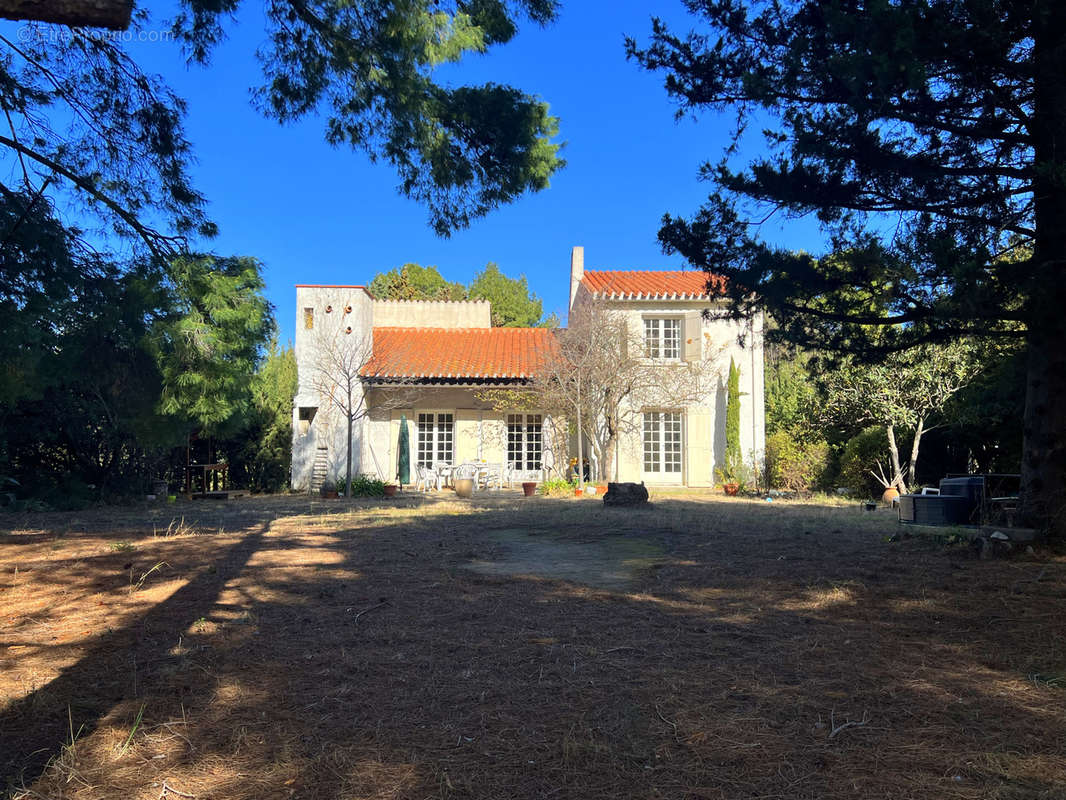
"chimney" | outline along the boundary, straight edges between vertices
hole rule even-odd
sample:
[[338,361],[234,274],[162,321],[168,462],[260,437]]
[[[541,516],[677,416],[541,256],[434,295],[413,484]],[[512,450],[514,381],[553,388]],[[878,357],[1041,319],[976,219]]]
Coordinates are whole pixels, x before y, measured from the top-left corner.
[[569,308],[573,307],[578,288],[583,278],[584,272],[584,252],[582,246],[576,246],[572,248],[570,274],[570,285]]

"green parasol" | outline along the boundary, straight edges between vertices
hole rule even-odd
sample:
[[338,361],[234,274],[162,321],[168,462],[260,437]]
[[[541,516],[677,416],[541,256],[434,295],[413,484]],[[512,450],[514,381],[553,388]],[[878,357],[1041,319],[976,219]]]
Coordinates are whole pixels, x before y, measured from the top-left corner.
[[406,485],[410,483],[410,452],[409,433],[405,414],[401,416],[398,443],[397,474],[398,481],[401,486]]

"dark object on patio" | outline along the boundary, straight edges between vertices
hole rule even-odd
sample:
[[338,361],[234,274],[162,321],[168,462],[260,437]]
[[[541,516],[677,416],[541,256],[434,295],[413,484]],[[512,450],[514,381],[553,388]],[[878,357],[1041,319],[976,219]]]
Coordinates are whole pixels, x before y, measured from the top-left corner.
[[648,492],[643,483],[608,483],[607,493],[603,497],[604,506],[626,506],[643,504],[648,501]]
[[941,496],[964,497],[967,511],[967,521],[978,522],[978,512],[986,496],[986,482],[984,476],[975,475],[962,477],[946,477],[939,482],[939,492]]
[[927,525],[969,525],[971,512],[975,507],[967,497],[958,495],[933,495],[907,494],[899,497],[899,521]]
[[990,524],[1011,526],[1017,513],[1020,478],[1017,474],[989,474],[978,475],[949,475],[939,482],[939,495],[913,494],[901,496],[899,517],[901,522],[934,525],[971,525]]

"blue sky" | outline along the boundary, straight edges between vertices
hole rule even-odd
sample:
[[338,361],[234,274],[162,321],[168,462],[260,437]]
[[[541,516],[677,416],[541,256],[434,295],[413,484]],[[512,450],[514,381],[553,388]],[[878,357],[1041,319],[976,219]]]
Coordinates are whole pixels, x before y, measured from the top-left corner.
[[[255,256],[264,263],[268,297],[274,303],[283,340],[292,338],[296,283],[367,283],[375,273],[409,262],[436,265],[447,279],[465,282],[492,260],[508,275],[525,274],[548,312],[555,311],[565,320],[570,247],[583,245],[588,269],[679,269],[681,260],[663,256],[655,238],[663,212],[692,213],[710,188],[695,179],[700,161],[719,158],[726,143],[731,120],[712,116],[675,123],[674,108],[662,89],[662,76],[645,73],[624,58],[623,36],[647,39],[652,11],[687,30],[691,23],[679,3],[618,2],[565,4],[556,23],[545,29],[527,26],[512,42],[448,70],[456,83],[505,82],[544,97],[560,120],[567,167],[555,176],[550,188],[495,212],[445,240],[429,229],[424,208],[396,194],[397,178],[387,164],[372,165],[363,152],[327,146],[320,116],[285,127],[260,115],[250,104],[250,89],[262,80],[254,52],[265,39],[259,4],[249,1],[208,68],[186,67],[176,44],[132,44],[131,51],[145,70],[161,74],[188,103],[187,133],[198,156],[193,180],[210,200],[210,215],[221,227],[221,236],[206,245],[217,253]],[[767,227],[763,235],[792,247],[818,250],[811,226],[792,226],[786,230]]]

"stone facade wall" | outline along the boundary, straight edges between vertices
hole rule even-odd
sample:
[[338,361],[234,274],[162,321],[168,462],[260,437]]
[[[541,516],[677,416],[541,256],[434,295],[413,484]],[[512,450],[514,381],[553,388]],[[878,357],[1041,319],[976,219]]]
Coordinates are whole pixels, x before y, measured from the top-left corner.
[[490,307],[489,301],[431,301],[375,300],[373,304],[374,326],[380,327],[491,328]]

